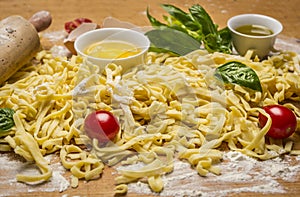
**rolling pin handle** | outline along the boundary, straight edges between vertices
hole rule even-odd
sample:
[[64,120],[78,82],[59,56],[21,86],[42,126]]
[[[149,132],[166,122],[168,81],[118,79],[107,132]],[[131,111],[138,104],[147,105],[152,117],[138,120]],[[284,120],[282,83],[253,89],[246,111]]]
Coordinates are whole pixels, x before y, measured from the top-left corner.
[[52,17],[50,13],[51,12],[45,11],[44,10],[36,13],[29,19],[29,22],[34,26],[38,33],[46,29],[51,25],[52,21]]

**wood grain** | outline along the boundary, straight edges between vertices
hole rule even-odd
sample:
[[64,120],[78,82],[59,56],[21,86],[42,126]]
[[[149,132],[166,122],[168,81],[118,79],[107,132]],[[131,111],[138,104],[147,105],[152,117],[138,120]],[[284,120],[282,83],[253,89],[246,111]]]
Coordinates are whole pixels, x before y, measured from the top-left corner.
[[28,18],[36,12],[43,9],[50,11],[53,16],[53,22],[48,31],[55,31],[63,29],[63,26],[66,21],[72,20],[78,17],[87,17],[101,24],[104,18],[108,16],[116,17],[121,20],[128,21],[140,26],[147,26],[149,23],[145,15],[146,8],[149,7],[152,14],[156,17],[161,18],[164,12],[160,6],[163,3],[170,3],[176,5],[184,10],[194,4],[199,4],[203,6],[212,17],[216,24],[220,24],[220,27],[224,27],[228,19],[235,15],[245,13],[255,13],[268,15],[277,19],[283,23],[284,29],[282,33],[284,35],[300,39],[300,11],[299,13],[300,3],[298,0],[287,0],[283,1],[279,0],[209,0],[125,0],[117,0],[113,1],[105,0],[91,0],[87,1],[81,0],[74,1],[70,0],[34,1],[36,0],[1,0],[0,3],[1,10],[0,14],[0,18],[2,18],[15,14],[21,15]]

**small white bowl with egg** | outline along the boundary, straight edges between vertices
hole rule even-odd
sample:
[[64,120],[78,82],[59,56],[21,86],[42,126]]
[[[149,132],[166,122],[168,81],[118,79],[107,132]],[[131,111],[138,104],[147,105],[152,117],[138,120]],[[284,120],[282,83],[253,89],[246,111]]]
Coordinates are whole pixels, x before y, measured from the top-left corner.
[[233,44],[236,50],[240,55],[244,55],[248,50],[251,50],[255,53],[252,55],[256,55],[261,58],[262,58],[268,55],[272,51],[277,51],[274,49],[274,45],[277,35],[281,32],[283,28],[281,23],[277,20],[271,17],[259,14],[242,14],[234,16],[228,20],[227,25],[231,32]]
[[131,69],[132,67],[140,65],[145,63],[146,59],[146,55],[148,50],[150,46],[150,42],[148,38],[142,33],[135,30],[123,28],[101,28],[95,30],[89,31],[81,35],[75,40],[74,47],[78,55],[82,56],[88,61],[100,67],[100,70],[103,70],[106,65],[110,63],[114,63],[118,65],[122,66],[122,71],[123,73]]

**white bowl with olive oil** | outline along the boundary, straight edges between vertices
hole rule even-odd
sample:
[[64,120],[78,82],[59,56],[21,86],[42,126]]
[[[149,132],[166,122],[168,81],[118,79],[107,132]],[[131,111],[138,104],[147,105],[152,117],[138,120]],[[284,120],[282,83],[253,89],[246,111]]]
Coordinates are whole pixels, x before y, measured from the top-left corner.
[[87,32],[79,36],[75,41],[74,46],[77,54],[85,58],[90,62],[94,64],[99,66],[101,71],[108,63],[114,63],[122,66],[122,71],[123,73],[127,71],[131,68],[138,65],[145,63],[146,55],[150,45],[149,39],[142,33],[134,30],[123,28],[102,28]]
[[240,14],[242,15],[237,15],[233,17],[228,20],[227,25],[231,33],[232,37],[233,45],[235,49],[240,55],[244,55],[249,50],[253,50],[254,54],[253,55],[257,55],[258,57],[263,58],[268,55],[272,51],[276,51],[274,48],[276,37],[283,29],[282,24],[277,20],[271,17],[263,15],[257,14]]

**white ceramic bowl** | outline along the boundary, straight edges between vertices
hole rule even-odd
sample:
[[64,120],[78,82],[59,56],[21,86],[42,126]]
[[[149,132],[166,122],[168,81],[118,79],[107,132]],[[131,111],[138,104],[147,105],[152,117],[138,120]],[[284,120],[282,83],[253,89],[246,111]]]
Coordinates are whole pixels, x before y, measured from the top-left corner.
[[[233,17],[228,20],[227,25],[231,33],[232,37],[233,45],[236,50],[240,55],[244,55],[248,50],[253,50],[255,55],[262,58],[268,55],[271,51],[275,51],[274,46],[275,41],[277,35],[281,32],[283,28],[281,23],[277,20],[271,17],[263,15],[257,14],[244,14],[238,15]],[[259,25],[264,26],[272,30],[273,34],[266,36],[256,36],[244,34],[237,31],[236,32],[236,28],[245,25]]]
[[[138,65],[145,63],[146,54],[148,50],[150,45],[150,41],[144,34],[134,30],[123,28],[102,28],[87,32],[81,35],[75,40],[74,47],[78,55],[82,56],[92,63],[99,66],[101,71],[108,63],[114,63],[122,66],[123,70],[121,71],[125,72],[131,68]],[[109,59],[90,56],[84,53],[85,48],[93,44],[102,41],[111,41],[121,41],[130,43],[141,49],[140,53],[126,58]]]

